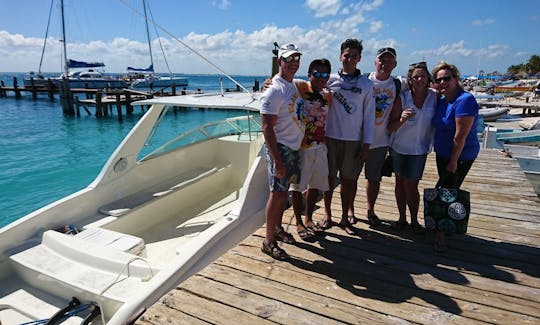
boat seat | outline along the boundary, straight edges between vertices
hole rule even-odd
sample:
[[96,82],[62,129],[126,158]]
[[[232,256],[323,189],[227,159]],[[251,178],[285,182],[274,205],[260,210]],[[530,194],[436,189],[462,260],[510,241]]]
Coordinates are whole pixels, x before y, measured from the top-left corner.
[[74,237],[100,246],[113,248],[118,250],[136,255],[139,255],[144,249],[145,244],[143,239],[132,235],[121,233],[103,228],[88,228],[78,233]]
[[188,172],[183,173],[175,178],[155,185],[143,191],[135,193],[124,198],[114,201],[99,208],[99,212],[108,216],[119,217],[148,202],[180,190],[208,176],[218,173],[231,166],[230,163],[223,164],[210,168],[197,168]]

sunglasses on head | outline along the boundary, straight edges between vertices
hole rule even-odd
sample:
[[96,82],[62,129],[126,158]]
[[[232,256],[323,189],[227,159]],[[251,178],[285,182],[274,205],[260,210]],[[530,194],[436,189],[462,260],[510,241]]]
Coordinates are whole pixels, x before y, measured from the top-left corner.
[[454,77],[450,76],[446,76],[444,77],[436,78],[435,81],[435,83],[439,84],[443,81],[448,82]]
[[294,61],[298,61],[300,60],[300,56],[298,55],[292,55],[285,58],[283,57],[281,58],[283,61],[288,63]]
[[313,77],[318,78],[328,78],[330,74],[327,72],[321,72],[315,71],[310,73]]
[[414,63],[409,66],[410,69],[414,69],[419,68],[426,69],[427,71],[427,66],[426,62],[417,62],[419,63]]

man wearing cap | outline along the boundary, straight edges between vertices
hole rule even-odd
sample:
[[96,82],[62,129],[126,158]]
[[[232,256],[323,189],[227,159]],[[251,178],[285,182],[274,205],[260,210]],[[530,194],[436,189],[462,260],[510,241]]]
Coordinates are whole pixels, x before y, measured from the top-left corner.
[[329,191],[324,193],[325,213],[325,219],[318,225],[325,229],[332,227],[331,202],[336,178],[339,172],[341,191],[342,217],[339,225],[349,234],[357,233],[349,221],[347,214],[348,207],[352,206],[357,185],[357,181],[368,153],[369,146],[372,142],[375,113],[375,103],[373,83],[356,68],[361,59],[362,42],[356,39],[347,39],[341,45],[340,59],[342,67],[337,74],[332,74],[327,84],[333,95],[332,107],[328,112],[326,129],[329,171]]
[[[375,107],[375,120],[373,140],[370,146],[368,157],[365,163],[367,209],[366,216],[371,226],[376,226],[380,224],[380,220],[375,213],[375,205],[380,189],[380,184],[382,177],[382,167],[388,152],[389,140],[389,134],[387,130],[390,115],[392,111],[401,109],[401,101],[399,94],[401,87],[401,81],[390,76],[393,70],[397,65],[396,54],[395,48],[385,47],[377,51],[375,62],[375,71],[370,73],[368,77],[374,84],[374,90],[376,106]],[[353,217],[349,219],[357,219]]]
[[292,235],[286,232],[281,225],[284,210],[287,202],[290,183],[298,183],[300,179],[300,156],[299,151],[304,136],[305,124],[305,116],[304,101],[293,81],[294,76],[299,67],[301,54],[295,44],[287,44],[279,48],[278,57],[279,72],[272,79],[272,84],[263,93],[261,97],[261,116],[263,132],[265,139],[265,152],[267,161],[270,192],[265,210],[266,218],[266,236],[261,249],[264,253],[278,260],[286,260],[289,256],[283,249],[278,246],[276,240],[291,244],[296,243]]

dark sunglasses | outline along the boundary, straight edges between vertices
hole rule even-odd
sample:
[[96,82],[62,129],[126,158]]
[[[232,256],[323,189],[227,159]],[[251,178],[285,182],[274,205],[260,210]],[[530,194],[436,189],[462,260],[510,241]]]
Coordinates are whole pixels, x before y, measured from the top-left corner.
[[454,77],[451,76],[447,76],[445,77],[436,78],[435,80],[435,83],[439,84],[443,81],[448,82]]
[[328,78],[330,74],[327,72],[321,72],[315,71],[310,73],[313,77],[318,78]]
[[280,58],[285,62],[289,63],[293,61],[294,59],[294,61],[298,61],[300,60],[300,56],[298,55],[292,55],[286,58],[282,58],[284,57]]

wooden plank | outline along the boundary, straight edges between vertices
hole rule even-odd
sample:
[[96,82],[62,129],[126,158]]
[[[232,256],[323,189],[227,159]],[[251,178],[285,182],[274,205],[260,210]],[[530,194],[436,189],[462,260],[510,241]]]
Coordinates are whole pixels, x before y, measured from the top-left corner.
[[[350,236],[337,227],[328,230],[325,237],[313,243],[300,242],[295,245],[282,245],[292,257],[290,262],[276,262],[259,251],[265,230],[264,226],[208,267],[182,284],[149,310],[140,324],[173,322],[201,324],[273,323],[301,324],[364,323],[474,324],[479,323],[540,323],[540,202],[515,161],[493,150],[482,150],[463,186],[471,195],[472,210],[468,234],[451,236],[448,241],[450,249],[443,257],[432,253],[433,234],[415,235],[409,230],[395,231],[387,223],[372,229],[365,220],[365,181],[361,175],[355,200],[355,214],[363,220],[356,224],[359,236]],[[383,178],[376,209],[378,215],[386,221],[398,220],[394,192],[394,178]],[[438,179],[433,155],[429,155],[424,179],[420,183],[420,194],[424,187],[432,187]],[[295,235],[294,216],[290,208],[283,217],[284,227]],[[334,193],[332,208],[335,222],[340,220],[339,186]],[[321,207],[314,212],[314,220],[322,220],[324,211]],[[421,202],[419,215],[422,222],[423,209]]]

